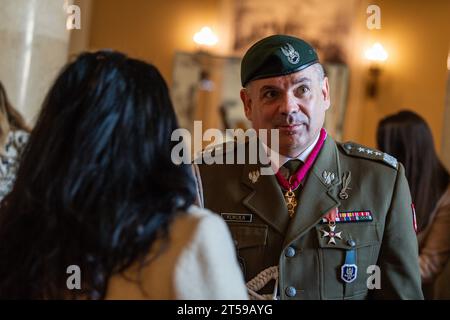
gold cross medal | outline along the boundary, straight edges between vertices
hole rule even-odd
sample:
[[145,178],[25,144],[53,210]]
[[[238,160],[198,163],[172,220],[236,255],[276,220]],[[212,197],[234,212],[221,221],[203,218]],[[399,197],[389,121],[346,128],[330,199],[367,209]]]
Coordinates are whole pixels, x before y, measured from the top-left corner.
[[295,209],[297,205],[297,201],[294,193],[291,188],[290,188],[284,195],[289,215],[291,218],[293,217],[295,213]]
[[[296,197],[295,191],[300,185],[301,181],[301,177],[299,175],[303,171],[299,170],[288,178],[283,175],[280,170],[276,173],[276,177],[282,188],[284,192],[284,198],[290,219],[294,217],[298,203]],[[301,162],[299,159],[295,161]]]

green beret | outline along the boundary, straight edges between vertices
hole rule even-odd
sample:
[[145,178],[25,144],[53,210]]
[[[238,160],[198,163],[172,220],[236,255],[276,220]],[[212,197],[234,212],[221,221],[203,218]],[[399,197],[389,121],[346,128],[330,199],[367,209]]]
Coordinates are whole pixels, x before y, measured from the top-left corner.
[[299,71],[319,62],[318,57],[313,47],[306,42],[298,38],[285,35],[272,35],[261,40],[254,44],[246,53],[243,58],[241,65],[241,82],[243,87],[251,81],[258,79],[280,76],[290,74]]

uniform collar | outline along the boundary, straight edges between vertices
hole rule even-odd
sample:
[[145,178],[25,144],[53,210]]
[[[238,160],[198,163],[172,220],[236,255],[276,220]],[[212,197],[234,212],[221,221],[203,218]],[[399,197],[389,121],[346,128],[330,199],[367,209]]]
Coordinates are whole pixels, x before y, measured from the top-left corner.
[[304,163],[314,148],[318,141],[320,136],[320,130],[319,133],[313,142],[303,151],[295,157],[289,157],[281,154],[269,148],[265,143],[261,142],[263,147],[264,147],[265,153],[270,161],[271,166],[274,172],[278,172],[279,168],[289,161],[293,159],[298,159]]

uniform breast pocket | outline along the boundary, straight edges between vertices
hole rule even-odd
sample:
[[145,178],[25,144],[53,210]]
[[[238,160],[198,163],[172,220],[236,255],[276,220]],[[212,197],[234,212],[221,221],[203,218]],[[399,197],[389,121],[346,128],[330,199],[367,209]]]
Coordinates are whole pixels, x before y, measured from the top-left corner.
[[260,263],[263,259],[264,252],[267,242],[268,230],[268,226],[264,225],[250,224],[245,225],[237,223],[228,223],[236,248],[238,256],[238,259],[246,279],[248,280],[255,276],[260,270]]
[[358,223],[338,223],[333,230],[326,224],[316,226],[317,237],[319,245],[318,254],[319,254],[321,285],[322,296],[327,299],[350,299],[360,297],[364,298],[368,294],[367,280],[370,274],[367,274],[367,268],[371,265],[375,265],[377,260],[377,255],[380,245],[380,238],[378,232],[377,224],[373,222],[360,222]]

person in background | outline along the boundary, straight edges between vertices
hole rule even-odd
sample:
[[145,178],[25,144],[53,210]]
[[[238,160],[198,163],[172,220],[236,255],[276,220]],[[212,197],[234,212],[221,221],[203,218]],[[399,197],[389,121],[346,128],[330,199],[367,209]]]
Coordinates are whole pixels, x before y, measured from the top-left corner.
[[[396,114],[388,116],[380,121],[377,132],[377,141],[380,149],[394,156],[404,165],[407,179],[409,183],[417,217],[417,234],[420,253],[419,260],[424,293],[426,298],[440,298],[433,295],[434,288],[433,284],[449,262],[450,252],[450,175],[439,159],[436,153],[432,135],[430,129],[424,119],[416,113],[409,111],[402,111]],[[447,282],[446,292],[450,292],[450,288]]]
[[9,193],[14,182],[21,155],[28,138],[30,130],[22,116],[10,103],[5,89],[0,80],[0,201]]
[[171,160],[171,134],[178,126],[166,84],[159,72],[154,66],[112,51],[81,54],[74,62],[65,67],[48,93],[24,154],[13,189],[0,206],[0,299],[18,299],[247,299],[247,292],[238,264],[230,235],[224,222],[212,213],[194,206],[197,192],[190,165],[176,165]]

